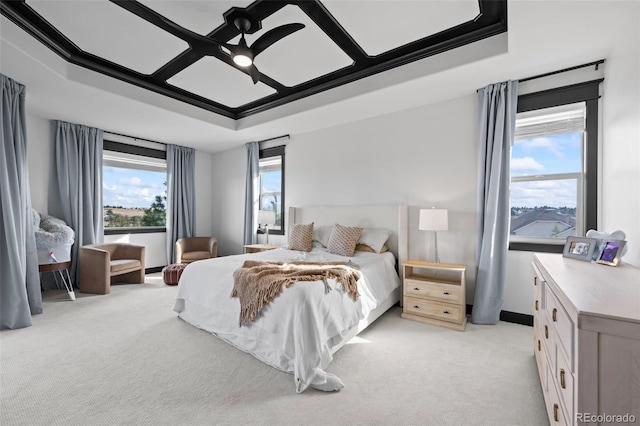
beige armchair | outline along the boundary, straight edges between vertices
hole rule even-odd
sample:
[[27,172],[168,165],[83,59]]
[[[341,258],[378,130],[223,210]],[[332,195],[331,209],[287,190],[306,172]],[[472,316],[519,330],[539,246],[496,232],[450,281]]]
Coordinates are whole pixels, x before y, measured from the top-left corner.
[[90,245],[80,247],[79,258],[79,289],[81,293],[102,294],[110,294],[110,283],[144,283],[145,275],[145,247],[121,243]]
[[199,260],[217,257],[217,240],[213,237],[188,237],[177,240],[175,250],[176,263],[190,263]]

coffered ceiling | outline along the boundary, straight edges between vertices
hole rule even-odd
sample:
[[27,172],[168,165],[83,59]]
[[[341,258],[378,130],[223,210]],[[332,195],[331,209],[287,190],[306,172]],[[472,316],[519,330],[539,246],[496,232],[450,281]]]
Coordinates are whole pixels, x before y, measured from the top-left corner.
[[[125,1],[87,0],[81,1],[1,1],[2,14],[68,62],[212,112],[236,120],[432,56],[505,32],[507,28],[507,0],[407,1],[245,1],[159,1],[155,0]],[[271,44],[255,57],[254,63],[261,75],[255,85],[247,70],[233,63],[228,46],[238,44],[241,34],[233,19],[238,16],[246,17],[254,23],[245,38],[249,46],[269,31],[283,25],[299,23],[305,26]]]

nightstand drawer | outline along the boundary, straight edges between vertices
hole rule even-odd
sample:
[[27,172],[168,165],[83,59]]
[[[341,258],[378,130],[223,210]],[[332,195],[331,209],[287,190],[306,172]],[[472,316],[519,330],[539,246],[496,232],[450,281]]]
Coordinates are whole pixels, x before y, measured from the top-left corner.
[[420,299],[409,297],[405,297],[405,311],[412,314],[429,317],[440,320],[457,323],[462,323],[463,315],[462,307],[433,301],[424,299]]
[[409,296],[422,297],[447,303],[462,304],[462,290],[460,286],[421,281],[410,279],[405,279],[405,295]]

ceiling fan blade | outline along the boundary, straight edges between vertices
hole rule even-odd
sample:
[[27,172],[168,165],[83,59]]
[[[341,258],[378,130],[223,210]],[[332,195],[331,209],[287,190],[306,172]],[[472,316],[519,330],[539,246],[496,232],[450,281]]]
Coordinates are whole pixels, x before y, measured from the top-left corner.
[[304,28],[306,25],[299,23],[291,23],[293,24],[288,24],[277,27],[267,32],[258,38],[250,47],[253,53],[254,57],[279,40],[291,34]]
[[254,84],[257,84],[260,79],[260,73],[255,65],[251,65],[248,70],[250,75],[252,79]]

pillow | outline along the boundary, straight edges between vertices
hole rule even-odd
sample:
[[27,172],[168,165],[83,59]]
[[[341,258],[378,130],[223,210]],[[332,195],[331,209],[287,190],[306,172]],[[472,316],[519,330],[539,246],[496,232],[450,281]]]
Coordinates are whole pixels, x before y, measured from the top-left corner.
[[[360,244],[356,244],[355,251],[369,252],[372,253],[377,253],[374,249],[367,245],[358,243]],[[379,253],[384,253],[388,251],[388,247],[385,245],[383,245]]]
[[319,242],[323,247],[327,247],[329,238],[333,230],[333,226],[329,225],[322,225],[317,227],[314,227],[313,232],[313,240]]
[[328,252],[349,257],[353,256],[354,251],[363,228],[355,227],[347,227],[337,224],[335,224],[329,239],[327,247]]
[[392,232],[388,230],[382,229],[376,229],[364,228],[361,234],[359,239],[358,244],[362,244],[366,245],[370,247],[377,253],[382,253],[382,248],[386,242],[392,234]]
[[309,224],[297,224],[291,225],[289,229],[288,246],[289,250],[297,250],[304,251],[308,252],[312,250],[313,236],[313,227],[314,223],[313,222]]

